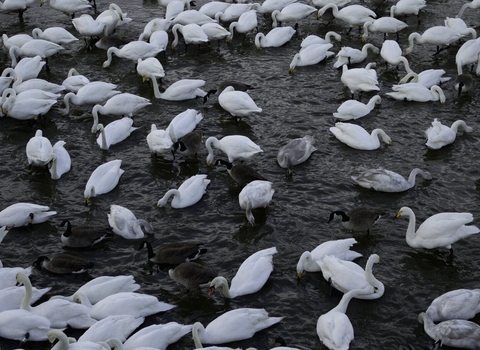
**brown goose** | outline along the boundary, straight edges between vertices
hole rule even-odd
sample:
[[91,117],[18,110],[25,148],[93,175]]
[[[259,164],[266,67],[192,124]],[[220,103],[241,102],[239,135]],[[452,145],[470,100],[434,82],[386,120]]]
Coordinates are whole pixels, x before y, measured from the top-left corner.
[[59,227],[64,227],[67,223],[67,228],[65,232],[61,235],[61,240],[64,245],[68,247],[77,248],[81,248],[90,247],[106,238],[113,238],[113,232],[111,228],[107,226],[105,227],[92,227],[84,226],[72,228],[72,226],[69,220],[63,220]]
[[371,209],[363,207],[359,207],[351,210],[347,213],[340,211],[335,211],[331,213],[328,222],[332,221],[336,215],[342,216],[342,226],[348,230],[357,231],[367,231],[368,234],[370,229],[384,213],[380,210],[376,209]]
[[196,241],[186,241],[167,243],[161,246],[155,254],[152,247],[148,241],[142,241],[138,249],[139,250],[146,247],[148,252],[148,258],[150,262],[158,265],[171,266],[178,265],[184,262],[188,262],[196,259],[201,255],[207,252],[207,248],[202,247],[203,243]]

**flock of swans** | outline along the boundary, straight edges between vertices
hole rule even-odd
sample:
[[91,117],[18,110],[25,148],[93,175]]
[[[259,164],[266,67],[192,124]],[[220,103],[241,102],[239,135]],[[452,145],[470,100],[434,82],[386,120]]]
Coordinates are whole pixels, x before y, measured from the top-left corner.
[[[395,132],[372,127],[372,131],[350,121],[365,120],[386,98],[406,102],[450,103],[451,99],[444,86],[450,79],[442,68],[415,72],[416,63],[407,59],[419,51],[419,44],[438,46],[433,55],[439,58],[448,47],[458,47],[455,59],[456,75],[452,90],[459,100],[473,94],[473,75],[462,72],[465,66],[477,64],[476,73],[480,73],[480,43],[476,31],[461,19],[468,7],[475,11],[480,5],[478,0],[464,4],[455,18],[446,18],[443,23],[408,35],[408,44],[401,48],[398,35],[415,26],[409,16],[416,15],[420,27],[422,12],[428,5],[422,0],[403,0],[388,5],[390,16],[383,16],[366,6],[338,0],[312,0],[310,5],[292,0],[267,0],[262,3],[205,2],[197,12],[187,0],[158,0],[165,18],[155,18],[146,24],[138,38],[119,46],[113,35],[126,29],[135,18],[131,18],[115,3],[95,17],[83,12],[106,6],[82,0],[41,0],[41,4],[69,15],[71,27],[54,26],[14,35],[4,34],[2,38],[7,58],[0,79],[1,117],[14,119],[32,134],[25,146],[25,162],[30,178],[47,172],[54,182],[68,181],[76,160],[70,156],[68,134],[54,144],[47,138],[48,118],[57,113],[68,119],[78,109],[87,108],[93,122],[86,131],[95,135],[97,149],[84,151],[115,153],[92,170],[82,187],[85,207],[94,206],[121,184],[127,171],[116,147],[148,126],[144,147],[154,163],[161,159],[202,162],[200,173],[185,178],[178,187],[166,190],[153,205],[161,209],[170,200],[172,210],[195,208],[216,184],[209,169],[223,165],[239,189],[235,204],[245,213],[247,228],[256,229],[263,226],[258,214],[272,203],[278,185],[250,165],[274,147],[266,145],[268,135],[262,135],[257,142],[242,134],[213,135],[202,127],[214,104],[238,126],[268,114],[267,101],[252,97],[263,82],[216,81],[212,90],[204,79],[188,77],[171,83],[161,92],[159,82],[173,73],[163,66],[167,53],[183,57],[194,50],[199,57],[206,42],[220,52],[223,42],[248,42],[259,50],[282,50],[312,17],[341,23],[346,34],[329,31],[322,36],[307,35],[287,64],[291,77],[312,72],[301,67],[318,65],[335,69],[349,96],[328,117],[334,121],[321,135],[300,135],[275,146],[276,164],[287,181],[296,182],[298,165],[301,170],[314,165],[307,161],[321,150],[317,140],[330,134],[349,148],[363,152],[385,151],[396,142]],[[264,308],[236,307],[219,315],[207,324],[159,323],[138,329],[147,317],[168,312],[178,306],[137,290],[143,287],[132,275],[100,276],[82,285],[73,295],[49,295],[50,288],[39,289],[31,284],[32,267],[1,267],[0,272],[0,337],[22,341],[57,341],[52,349],[163,349],[190,333],[196,349],[206,344],[218,345],[252,338],[256,332],[288,320],[282,315],[271,316]],[[239,265],[231,282],[211,267],[194,261],[208,252],[202,241],[188,241],[162,245],[156,253],[148,239],[158,229],[125,206],[111,203],[105,226],[77,226],[66,219],[59,225],[65,229],[57,240],[68,248],[85,248],[118,239],[142,239],[139,249],[147,247],[149,265],[169,266],[168,276],[189,291],[207,283],[211,297],[217,288],[226,300],[259,293],[271,277],[277,256],[283,256],[281,245],[256,250]],[[355,324],[349,319],[347,309],[352,299],[374,300],[387,297],[389,287],[372,273],[374,264],[380,263],[381,252],[371,250],[364,268],[353,261],[364,255],[351,249],[356,238],[325,240],[315,248],[300,255],[295,269],[300,282],[305,273],[320,272],[331,287],[344,294],[338,303],[316,317],[316,336],[328,349],[348,349],[354,338]],[[480,311],[480,290],[460,287],[438,296],[417,318],[436,347],[447,346],[476,350],[480,348],[480,326],[470,320]],[[395,217],[407,217],[406,244],[415,249],[450,249],[449,259],[454,259],[452,245],[480,232],[470,212],[441,212],[426,218],[417,229],[414,209],[402,205]],[[431,173],[413,164],[408,178],[381,166],[345,177],[357,186],[381,193],[404,193],[414,188],[417,176],[434,181]],[[47,206],[29,202],[25,197],[0,211],[0,242],[25,226],[31,230],[64,214]],[[54,77],[56,58],[84,40],[86,56],[95,44],[107,60],[82,75],[73,66],[59,85],[38,77],[46,70]],[[383,209],[358,206],[344,213],[340,208],[330,213],[329,222],[340,216],[343,230],[373,235],[379,218],[386,215]],[[425,124],[426,148],[433,152],[451,145],[459,132],[473,133],[472,121],[456,120],[448,127],[437,118]],[[93,271],[94,263],[75,254],[63,253],[39,257],[32,266],[56,275]],[[93,81],[96,67],[114,75],[120,67],[117,59],[126,60],[151,88],[149,96],[131,93],[129,87],[108,81]],[[182,107],[165,128],[142,124],[141,114],[161,100]],[[27,22],[37,3],[27,0],[6,0],[0,4],[0,13],[18,12],[19,20]],[[393,65],[401,79],[385,94],[377,71],[384,62],[388,72]],[[354,36],[364,45],[339,47],[343,38]],[[67,336],[66,328],[86,330],[78,340]],[[106,115],[119,117],[105,125],[100,122]],[[361,103],[363,93],[369,95],[368,103]],[[184,108],[193,100],[199,108]],[[180,54],[182,36],[186,54]],[[387,35],[395,35],[398,40],[387,40]],[[385,40],[375,39],[380,32]]]

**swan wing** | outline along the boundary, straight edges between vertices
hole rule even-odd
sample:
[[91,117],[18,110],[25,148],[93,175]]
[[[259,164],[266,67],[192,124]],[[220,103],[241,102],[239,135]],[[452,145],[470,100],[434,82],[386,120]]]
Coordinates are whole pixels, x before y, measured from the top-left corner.
[[364,129],[362,127],[355,124],[339,122],[335,124],[335,127],[331,127],[330,130],[335,136],[339,140],[344,143],[353,148],[360,149],[370,149],[374,146],[371,135]]

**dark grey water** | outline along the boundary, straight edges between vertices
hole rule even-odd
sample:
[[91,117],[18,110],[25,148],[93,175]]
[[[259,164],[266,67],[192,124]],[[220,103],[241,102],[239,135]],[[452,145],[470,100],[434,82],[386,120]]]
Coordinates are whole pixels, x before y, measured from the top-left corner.
[[[393,144],[374,151],[356,151],[342,144],[327,130],[334,123],[332,115],[341,103],[350,97],[330,59],[315,66],[299,67],[290,76],[289,65],[303,38],[310,34],[323,35],[331,29],[343,34],[342,45],[361,48],[360,35],[354,29],[349,37],[345,35],[346,26],[338,20],[327,26],[313,16],[301,21],[297,34],[285,47],[256,50],[252,36],[236,36],[232,43],[189,48],[186,53],[183,44],[159,57],[166,71],[163,88],[182,78],[206,79],[206,89],[214,88],[221,80],[236,79],[257,87],[249,93],[264,112],[237,122],[219,107],[215,96],[205,105],[198,101],[169,102],[155,99],[151,87],[142,83],[131,62],[116,58],[108,69],[100,68],[107,55],[97,48],[87,53],[80,42],[68,46],[63,54],[50,58],[50,73],[42,71],[39,77],[61,84],[71,66],[92,80],[102,80],[118,84],[118,90],[134,93],[151,99],[152,105],[139,111],[134,118],[134,126],[140,127],[128,139],[106,151],[100,149],[90,131],[92,123],[91,107],[75,107],[70,115],[62,117],[57,110],[50,111],[42,131],[53,142],[64,140],[72,159],[72,170],[57,181],[51,180],[48,172],[40,169],[28,174],[25,146],[36,130],[27,123],[7,118],[0,119],[0,189],[1,209],[17,202],[31,202],[50,206],[59,213],[46,223],[12,230],[2,242],[0,258],[5,266],[29,266],[39,256],[63,252],[58,225],[67,217],[75,225],[106,224],[110,204],[120,204],[152,223],[156,232],[147,238],[156,248],[165,242],[194,238],[204,241],[209,250],[202,260],[230,280],[243,260],[255,251],[275,245],[279,252],[274,258],[275,269],[265,287],[258,293],[225,301],[218,293],[209,299],[205,286],[200,293],[188,293],[169,278],[167,272],[148,269],[146,262],[146,251],[136,252],[137,242],[119,238],[93,249],[75,252],[95,262],[95,267],[87,275],[53,276],[37,270],[30,277],[36,287],[53,287],[49,295],[70,294],[89,279],[103,275],[133,274],[142,291],[178,306],[173,310],[147,318],[146,324],[174,321],[189,324],[199,321],[206,324],[227,310],[243,307],[263,307],[274,316],[286,316],[280,324],[232,346],[267,349],[277,336],[282,336],[291,347],[323,348],[316,333],[316,323],[319,316],[337,305],[341,297],[340,292],[329,296],[329,286],[319,273],[307,273],[302,281],[296,280],[295,267],[300,254],[327,240],[351,237],[337,222],[327,223],[329,213],[334,210],[347,210],[360,205],[381,207],[387,213],[369,234],[353,234],[359,243],[354,248],[365,256],[357,261],[362,267],[371,253],[378,253],[382,263],[374,268],[375,276],[385,284],[386,290],[382,298],[371,301],[353,300],[347,311],[356,332],[351,349],[396,349],[401,345],[412,345],[416,350],[432,344],[416,317],[438,295],[456,288],[479,288],[480,236],[454,244],[455,256],[451,262],[447,253],[411,249],[405,242],[407,220],[394,218],[400,206],[411,206],[420,222],[435,213],[449,211],[471,211],[479,224],[479,173],[478,132],[459,135],[454,144],[438,151],[429,151],[424,144],[424,131],[436,116],[447,126],[462,118],[477,131],[480,127],[477,117],[479,104],[476,91],[458,99],[451,82],[443,85],[448,101],[422,103],[395,101],[384,95],[405,73],[403,68],[387,70],[380,56],[369,53],[367,61],[376,61],[382,102],[370,115],[357,122],[367,129],[382,128],[392,137]],[[269,209],[256,213],[258,226],[250,227],[238,203],[239,190],[223,167],[207,167],[205,160],[207,153],[204,147],[196,160],[151,157],[146,141],[152,122],[164,129],[173,117],[188,108],[197,109],[204,117],[198,127],[204,131],[204,136],[247,135],[265,151],[248,162],[273,183],[276,192]],[[349,179],[364,167],[382,166],[406,176],[417,166],[432,173],[433,181],[418,181],[414,189],[398,194],[378,193],[358,187]],[[26,12],[22,23],[15,15],[0,14],[0,29],[9,35],[31,31],[34,27],[62,26],[77,35],[69,17],[46,6],[33,7]],[[156,208],[157,201],[170,188],[177,188],[187,177],[204,172],[212,181],[199,204],[185,209]],[[92,171],[103,162],[122,158],[125,172],[115,190],[94,199],[87,209],[83,204],[83,190]],[[276,161],[277,150],[291,139],[313,134],[318,149],[306,163],[295,168],[293,178],[288,180]],[[163,16],[165,10],[154,1],[131,2],[116,2],[134,21],[118,29],[117,36],[127,40],[136,40],[150,18]],[[463,1],[429,1],[418,27],[416,17],[407,18],[408,27],[400,35],[400,47],[407,48],[407,36],[414,31],[422,32],[431,25],[442,25],[445,17],[455,17]],[[417,72],[431,68],[442,68],[454,79],[457,44],[433,58],[435,47],[417,44],[409,59],[412,69]],[[464,17],[468,25],[478,26],[479,10],[470,10]],[[170,349],[194,348],[193,341],[187,335]],[[259,30],[265,33],[270,30],[270,21],[259,15]],[[18,348],[18,342],[0,339],[0,349]],[[48,349],[50,343],[25,343],[27,349]],[[383,35],[372,33],[369,41],[380,47]],[[10,59],[1,53],[0,68],[8,67]],[[379,15],[387,15],[388,3],[376,10]],[[100,116],[104,125],[118,117]],[[100,12],[108,7],[108,2],[98,1]],[[364,93],[361,99],[365,103],[373,94]],[[69,335],[79,336],[82,332],[66,330]],[[337,52],[341,46],[336,42],[332,50]],[[197,1],[198,8],[206,1]]]

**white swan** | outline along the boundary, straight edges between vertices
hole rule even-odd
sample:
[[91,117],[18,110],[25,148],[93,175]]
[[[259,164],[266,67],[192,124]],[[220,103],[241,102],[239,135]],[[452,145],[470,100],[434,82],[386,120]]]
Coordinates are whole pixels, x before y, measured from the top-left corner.
[[75,28],[79,34],[85,37],[96,37],[101,35],[106,29],[107,23],[103,22],[97,21],[89,14],[82,14],[80,17],[72,19],[72,23]]
[[[200,79],[181,79],[172,84],[161,94],[158,90],[158,84],[154,81],[151,82],[154,84],[155,97],[158,98],[170,101],[181,101],[190,99],[194,99],[198,97],[205,97],[208,93],[200,89],[205,85],[205,81]],[[155,85],[157,87],[155,90]]]
[[254,3],[252,7],[255,10],[259,13],[264,14],[269,13],[273,13],[273,11],[278,10],[280,11],[285,7],[297,1],[295,0],[265,0],[262,4]]
[[154,18],[148,22],[145,26],[142,33],[140,35],[138,39],[139,40],[148,40],[153,32],[158,31],[167,31],[170,27],[172,21],[168,20],[164,18]]
[[337,112],[332,115],[336,118],[345,121],[358,119],[367,115],[374,109],[376,105],[381,103],[381,97],[378,95],[376,95],[371,98],[367,104],[354,100],[348,100],[344,102],[337,108]]
[[475,317],[476,314],[480,312],[480,289],[455,289],[457,290],[452,290],[441,295],[434,299],[427,309],[426,314],[431,318],[433,322],[438,322],[455,319],[462,319],[467,320]]
[[480,326],[474,322],[463,320],[450,320],[444,321],[436,325],[426,313],[422,312],[418,317],[419,322],[424,324],[424,331],[435,341],[441,341],[440,345],[473,350],[477,349],[480,342]]
[[218,98],[218,101],[221,107],[228,112],[238,120],[239,118],[252,115],[254,113],[261,113],[262,109],[258,107],[252,98],[246,92],[240,91],[235,90],[233,86],[227,86],[221,93]]
[[236,275],[232,278],[230,288],[228,285],[228,281],[222,276],[215,277],[210,283],[209,295],[213,294],[216,288],[222,288],[222,293],[225,298],[233,298],[244,295],[255,293],[261,289],[267,281],[273,269],[273,255],[277,253],[276,247],[272,247],[258,251],[249,256],[240,266],[237,271]]
[[408,38],[409,43],[409,47],[405,50],[404,55],[410,54],[413,50],[415,41],[421,44],[432,44],[437,45],[437,49],[436,54],[437,54],[441,51],[440,46],[448,45],[454,42],[463,37],[463,35],[455,30],[449,28],[444,26],[433,26],[424,31],[421,35],[416,32],[410,34]]
[[93,325],[96,321],[90,317],[89,312],[90,310],[85,306],[78,304],[72,303],[66,300],[59,299],[49,300],[41,303],[33,307],[30,305],[32,297],[32,286],[29,277],[25,274],[19,272],[16,276],[17,282],[24,285],[26,292],[20,308],[40,316],[47,318],[51,323],[51,328],[64,328],[68,326],[77,329],[86,329]]
[[[60,11],[70,16],[70,14],[73,20],[75,12],[82,11],[88,9],[92,7],[87,0],[70,0],[66,1],[58,0],[48,0],[49,5],[56,10]],[[47,0],[41,0],[41,6],[45,4]]]
[[33,268],[32,266],[26,268],[18,267],[4,267],[0,268],[0,278],[1,276],[0,285],[0,290],[7,288],[16,286],[17,283],[16,276],[19,273],[23,273],[26,275],[31,275]]
[[32,31],[32,35],[34,39],[42,39],[47,40],[60,45],[64,44],[68,44],[78,40],[78,39],[65,29],[61,27],[49,27],[42,31],[40,28],[34,28]]
[[413,73],[409,65],[408,61],[402,54],[402,50],[396,41],[392,40],[385,40],[382,45],[380,52],[381,57],[385,60],[385,62],[395,66],[397,66],[401,63],[403,63],[407,73]]
[[227,42],[232,40],[234,35],[234,31],[245,34],[253,30],[258,27],[257,11],[252,9],[241,14],[237,21],[230,22],[229,28],[230,36],[227,37]]
[[108,9],[102,12],[96,17],[95,21],[100,24],[104,26],[103,32],[103,36],[108,36],[113,34],[115,30],[118,25],[124,18],[124,14],[120,7],[116,3],[111,3]]
[[115,90],[117,85],[101,81],[95,81],[88,83],[82,87],[75,93],[71,92],[67,93],[64,97],[65,109],[60,110],[61,114],[64,115],[68,114],[70,110],[70,103],[77,105],[90,105],[99,104],[122,92]]
[[32,6],[35,2],[34,0],[5,0],[4,2],[0,4],[0,12],[5,12],[18,11],[18,15],[20,20],[23,20],[23,14],[27,9],[27,8]]
[[476,74],[480,76],[480,67],[479,63],[480,59],[480,38],[475,39],[471,39],[465,42],[458,50],[455,57],[455,61],[457,66],[457,74],[459,75],[463,74],[463,65],[473,64],[477,63]]
[[333,3],[329,3],[323,7],[318,10],[318,18],[320,18],[328,9],[332,9],[333,15],[336,18],[350,25],[350,29],[354,26],[363,26],[365,22],[370,21],[376,17],[375,12],[363,6],[359,5],[350,5],[343,8],[339,10],[337,5]]
[[374,129],[370,134],[362,127],[358,125],[349,123],[337,122],[334,127],[330,127],[330,130],[338,140],[353,148],[363,150],[372,150],[380,148],[380,138],[385,144],[391,145],[393,140],[381,129]]
[[444,20],[445,26],[457,31],[463,35],[464,36],[466,36],[470,34],[472,35],[472,39],[476,39],[477,38],[477,34],[474,28],[468,27],[467,26],[465,22],[460,18],[452,18],[446,17],[445,22]]
[[209,1],[202,5],[198,11],[203,14],[208,16],[212,18],[214,18],[217,13],[220,12],[224,12],[231,4],[226,2],[220,1]]
[[114,189],[117,185],[121,176],[124,172],[124,170],[120,168],[122,160],[117,159],[105,163],[99,166],[93,171],[88,180],[85,189],[84,193],[85,203],[87,205],[90,198],[102,194],[107,193]]
[[60,52],[65,49],[61,46],[52,42],[46,40],[40,39],[34,39],[27,42],[21,47],[12,46],[9,51],[9,54],[12,61],[12,69],[17,65],[17,56],[21,56],[32,57],[39,56],[43,59],[46,59],[51,56]]
[[355,48],[347,47],[342,47],[340,51],[336,54],[337,60],[334,64],[334,68],[338,68],[344,65],[350,65],[354,63],[359,63],[365,60],[368,54],[368,50],[370,50],[377,55],[379,53],[379,49],[372,44],[368,43],[363,46],[361,50]]
[[305,48],[310,45],[315,44],[330,44],[332,39],[330,38],[334,37],[336,41],[341,42],[341,35],[333,31],[330,31],[325,34],[324,38],[322,38],[316,35],[309,35],[301,41],[301,49]]
[[346,314],[347,307],[351,299],[355,297],[357,298],[363,294],[371,294],[373,291],[373,287],[369,286],[361,289],[354,289],[344,294],[338,305],[328,312],[320,316],[318,319],[316,328],[317,334],[321,342],[329,349],[348,349],[351,341],[354,339],[354,330],[350,320]]
[[94,123],[92,127],[92,133],[95,133],[97,131],[98,119],[98,113],[112,115],[120,115],[132,117],[135,112],[142,108],[151,104],[149,100],[143,97],[129,93],[121,93],[115,95],[107,100],[107,101],[103,106],[98,104],[93,107],[92,112]]
[[71,169],[71,158],[68,152],[63,146],[67,143],[61,140],[56,142],[53,146],[52,150],[54,154],[54,156],[49,167],[49,171],[53,180],[57,180],[61,178],[60,177]]
[[200,322],[196,322],[193,326],[192,331],[192,335],[196,348],[202,348],[204,344],[222,344],[251,338],[256,332],[269,327],[281,321],[284,317],[269,317],[268,313],[265,309],[239,308],[224,313],[212,321],[205,328]]
[[418,22],[420,22],[419,15],[419,11],[427,6],[426,1],[424,0],[399,0],[396,4],[391,6],[390,11],[390,16],[395,18],[395,15],[406,15],[413,14],[418,17]]
[[191,332],[192,328],[192,325],[185,325],[174,322],[170,322],[165,324],[154,324],[144,328],[135,333],[127,339],[123,345],[123,350],[133,350],[143,348],[147,348],[165,350],[168,345],[176,342],[185,335]]
[[16,97],[14,94],[10,94],[6,99],[2,106],[2,110],[3,114],[9,117],[19,120],[28,120],[37,118],[38,116],[45,115],[52,107],[57,101],[53,99],[44,99],[30,98],[20,99],[16,102]]
[[350,261],[341,260],[335,256],[327,255],[321,260],[317,261],[321,269],[324,278],[331,283],[334,288],[344,293],[348,292],[355,289],[363,289],[369,287],[373,287],[373,290],[369,293],[365,293],[357,296],[355,298],[369,300],[377,299],[383,296],[385,288],[383,283],[376,279],[372,272],[374,263],[380,263],[380,257],[376,254],[372,254],[368,259],[364,269],[357,264]]
[[208,42],[208,37],[199,25],[195,23],[192,23],[184,25],[178,23],[173,26],[172,31],[174,38],[171,47],[173,49],[177,46],[179,41],[178,32],[182,34],[186,45],[193,44],[199,44]]
[[216,21],[215,20],[208,16],[203,14],[196,10],[187,10],[178,14],[172,22],[174,24],[179,24],[184,25],[193,24],[202,25],[206,23],[212,22]]
[[[133,292],[139,289],[140,285],[136,283],[133,275],[120,275],[116,276],[99,276],[87,282],[77,289],[77,292],[81,292],[88,299],[91,304],[95,304],[110,295],[122,292]],[[55,295],[50,299],[65,299],[71,302],[74,300],[74,293],[70,296]]]
[[47,341],[47,333],[51,327],[51,323],[47,318],[33,314],[23,309],[16,309],[14,310],[8,310],[0,313],[0,337],[7,339],[17,340],[22,342],[29,341]]
[[380,167],[376,169],[367,169],[361,175],[351,177],[357,184],[365,188],[383,192],[400,192],[405,191],[411,188],[415,185],[415,177],[419,174],[425,179],[431,180],[432,178],[431,174],[420,169],[416,168],[412,170],[407,180],[399,174],[389,170]]
[[0,94],[2,94],[3,93],[5,89],[10,88],[16,74],[14,70],[11,68],[6,68],[2,73],[0,77]]
[[321,271],[320,265],[316,262],[323,260],[324,257],[328,255],[332,255],[342,260],[352,261],[362,256],[363,255],[349,249],[358,242],[353,238],[349,238],[345,239],[333,240],[322,243],[311,251],[306,251],[302,253],[297,263],[296,269],[298,278],[300,278],[304,272],[317,272]]
[[31,169],[33,165],[38,166],[44,166],[51,162],[54,156],[53,148],[49,139],[43,136],[42,130],[36,130],[35,136],[31,138],[27,143],[26,148],[26,153],[29,165],[29,169]]
[[205,145],[209,153],[208,153],[206,161],[207,165],[211,165],[214,160],[214,152],[212,146],[220,150],[226,154],[230,163],[237,159],[240,160],[246,160],[263,151],[260,147],[247,137],[240,135],[229,135],[224,137],[220,140],[214,137],[210,137],[206,140]]
[[124,342],[144,321],[144,317],[136,317],[129,315],[112,315],[98,321],[87,330],[78,338],[78,342],[86,341],[97,342],[106,341],[112,338],[118,339],[120,342]]
[[12,46],[22,47],[27,41],[33,40],[33,37],[27,34],[17,34],[10,37],[9,38],[5,32],[2,36],[2,40],[3,44],[7,51],[9,51]]
[[138,74],[142,77],[143,82],[150,79],[152,82],[158,78],[162,79],[165,75],[164,68],[158,59],[154,57],[150,57],[145,59],[139,58],[137,61],[137,65],[136,69]]
[[127,138],[134,131],[139,128],[133,126],[133,119],[129,117],[124,117],[109,123],[105,128],[102,123],[97,125],[97,133],[98,135],[96,140],[101,149],[107,150],[113,145],[119,143]]
[[446,126],[441,123],[436,117],[431,125],[425,132],[427,140],[426,144],[429,149],[438,149],[454,142],[456,135],[459,127],[465,132],[473,132],[473,128],[469,127],[463,120],[458,120],[453,123],[451,127]]
[[152,123],[150,132],[146,138],[148,146],[151,152],[156,155],[170,153],[173,143],[167,130],[157,129],[156,125]]
[[43,79],[35,78],[24,81],[20,74],[16,74],[13,82],[12,87],[17,93],[25,92],[27,90],[34,89],[38,89],[55,94],[65,90],[65,87],[61,85],[53,83]]
[[[19,309],[26,292],[24,287],[15,286],[12,286],[0,289],[0,312],[10,310]],[[34,303],[44,296],[47,292],[51,290],[51,287],[39,289],[32,287],[32,295],[31,302]],[[15,276],[15,274],[12,275]]]
[[118,57],[134,61],[136,64],[139,58],[144,59],[150,57],[155,57],[159,53],[165,49],[155,44],[149,43],[142,41],[131,41],[119,49],[115,47],[108,48],[107,53],[107,59],[102,65],[103,69],[109,67],[112,61],[113,55]]
[[301,49],[293,58],[290,64],[289,70],[291,74],[296,66],[303,66],[314,65],[334,55],[334,52],[328,51],[334,45],[330,44],[311,44],[306,47]]
[[90,80],[83,75],[79,74],[77,70],[75,68],[71,68],[68,73],[67,78],[63,81],[61,85],[64,86],[66,91],[77,93],[80,88],[90,83]]
[[48,340],[52,343],[58,340],[58,341],[50,350],[82,350],[86,349],[91,350],[105,350],[106,348],[102,344],[89,341],[77,341],[75,338],[69,337],[60,329],[53,329],[48,332]]
[[242,14],[252,9],[253,5],[254,4],[242,3],[233,3],[235,4],[231,4],[223,11],[221,11],[216,14],[215,13],[214,19],[218,22],[230,22],[238,20],[241,15]]
[[360,68],[348,69],[348,65],[344,64],[342,73],[341,78],[342,83],[349,88],[353,99],[355,91],[379,91],[380,89],[378,86],[377,74],[375,70],[370,68]]
[[446,70],[440,69],[429,69],[423,71],[419,73],[412,72],[405,75],[399,82],[399,84],[410,82],[418,83],[425,86],[429,89],[434,85],[439,85],[450,80],[452,77],[442,77]]
[[468,3],[463,4],[457,16],[455,17],[461,18],[463,14],[465,11],[466,10],[470,8],[471,9],[476,9],[480,7],[480,1],[478,0],[473,0],[470,2],[466,2]]
[[171,1],[167,4],[164,17],[168,20],[173,21],[175,17],[186,9],[189,10],[191,9],[190,4],[190,0],[175,0]]
[[38,89],[29,89],[22,92],[18,94],[13,88],[8,88],[3,91],[2,96],[0,101],[0,105],[4,103],[7,97],[12,94],[17,97],[15,97],[15,102],[19,102],[23,99],[31,98],[36,99],[53,100],[57,99],[62,95],[58,94],[50,93],[50,92]]
[[293,36],[297,31],[293,28],[288,26],[286,27],[276,27],[271,30],[265,35],[262,33],[257,33],[255,37],[255,45],[259,50],[263,47],[278,47],[282,46],[288,42]]
[[362,36],[362,42],[365,42],[368,37],[368,32],[379,32],[384,33],[384,38],[387,33],[397,33],[397,41],[398,39],[398,32],[404,29],[408,26],[405,22],[399,20],[393,17],[380,17],[380,18],[373,20],[365,22],[363,26],[364,32]]
[[212,23],[206,23],[201,26],[201,28],[206,35],[207,35],[208,39],[210,42],[215,40],[219,41],[227,38],[231,36],[231,34],[229,31],[219,24],[214,22],[210,22]]
[[318,150],[314,145],[314,137],[310,135],[307,135],[301,138],[296,138],[291,140],[278,151],[277,156],[277,161],[280,166],[287,169],[289,175],[292,173],[292,167],[296,165],[300,164],[306,161],[314,151]]
[[25,57],[20,60],[17,64],[14,69],[15,75],[19,75],[22,79],[23,82],[28,80],[37,78],[39,74],[43,67],[46,63],[39,55],[32,57]]
[[246,215],[247,219],[252,226],[255,226],[255,219],[252,210],[256,208],[266,208],[272,200],[273,195],[275,191],[272,187],[272,182],[263,180],[254,180],[245,186],[240,193],[238,198],[240,207],[246,211]]
[[193,131],[199,123],[203,118],[203,115],[194,109],[187,109],[174,117],[171,121],[166,129],[166,131],[170,137],[172,142],[176,142],[187,134]]
[[281,10],[274,10],[271,15],[272,21],[272,26],[273,28],[277,27],[278,23],[279,22],[292,21],[296,22],[307,17],[318,10],[314,7],[306,4],[300,3],[295,2],[286,6]]
[[423,85],[419,83],[405,83],[407,84],[393,85],[392,88],[393,92],[391,92],[385,94],[397,100],[412,101],[421,102],[436,101],[440,101],[440,103],[444,104],[446,100],[445,94],[442,89],[438,85],[434,85],[429,89]]
[[0,226],[15,227],[19,227],[26,226],[30,224],[42,223],[48,220],[49,218],[58,213],[55,211],[49,211],[50,208],[47,206],[29,203],[15,203],[0,211]]
[[407,216],[409,221],[406,233],[406,240],[408,245],[413,248],[422,248],[431,249],[443,247],[449,249],[452,255],[453,253],[452,244],[471,235],[479,233],[480,229],[475,226],[466,226],[473,221],[473,215],[469,213],[448,212],[436,214],[428,218],[415,230],[415,215],[412,209],[408,207],[402,207],[398,212],[396,217]]
[[145,235],[142,230],[142,226],[144,227],[145,231],[149,233],[153,233],[153,229],[152,225],[145,220],[136,218],[132,211],[124,207],[117,205],[110,205],[110,214],[107,214],[109,224],[112,228],[115,233],[127,239],[136,239],[143,238]]
[[178,189],[172,189],[168,190],[162,198],[157,202],[157,206],[161,207],[165,205],[170,197],[174,195],[171,205],[174,208],[184,208],[196,204],[203,196],[206,192],[206,188],[211,181],[212,180],[207,179],[207,175],[202,174],[198,174],[189,178],[182,183]]
[[92,306],[89,301],[82,293],[77,291],[74,296],[74,301],[82,304],[90,308],[90,316],[95,319],[100,320],[112,315],[130,315],[136,317],[145,317],[169,310],[176,306],[158,300],[156,296],[132,292],[121,292],[113,294],[99,301]]

